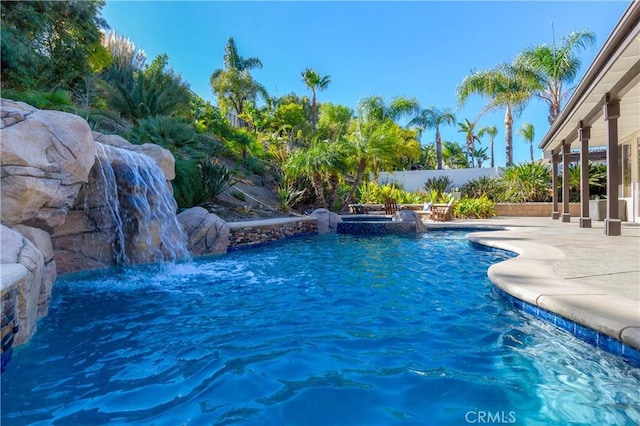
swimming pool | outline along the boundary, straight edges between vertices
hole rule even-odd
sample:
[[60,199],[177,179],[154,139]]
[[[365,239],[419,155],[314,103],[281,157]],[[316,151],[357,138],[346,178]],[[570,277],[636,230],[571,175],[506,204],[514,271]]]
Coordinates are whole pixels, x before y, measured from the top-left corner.
[[499,253],[477,250],[464,239],[464,232],[440,231],[408,236],[360,237],[341,235],[296,238],[282,244],[184,263],[77,274],[56,282],[49,315],[40,322],[37,333],[29,343],[17,349],[2,379],[2,425],[43,424],[195,424],[344,424],[348,425],[505,423],[530,424],[640,424],[640,370],[510,306],[486,277],[487,267],[503,258]]

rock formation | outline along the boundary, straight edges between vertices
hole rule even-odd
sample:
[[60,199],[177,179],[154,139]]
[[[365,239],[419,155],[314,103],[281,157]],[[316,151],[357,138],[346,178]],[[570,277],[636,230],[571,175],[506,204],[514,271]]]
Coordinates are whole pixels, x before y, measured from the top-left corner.
[[227,251],[229,240],[230,229],[228,224],[214,214],[201,207],[194,207],[178,214],[177,218],[187,236],[187,247],[190,253],[194,255],[201,255],[223,253]]
[[[18,284],[18,331],[15,344],[25,343],[34,332],[37,319],[47,313],[48,303],[54,281],[59,273],[108,266],[118,262],[127,263],[150,262],[187,256],[185,236],[175,215],[177,209],[168,181],[175,178],[174,159],[169,151],[153,144],[133,145],[121,137],[92,132],[86,121],[75,115],[57,111],[39,110],[21,102],[4,99],[0,102],[1,119],[0,130],[0,165],[1,245],[0,260],[2,264],[22,264],[28,272]],[[192,245],[203,252],[221,250],[225,236],[225,224],[205,215],[197,225],[190,222],[190,232],[198,241]]]
[[320,208],[313,211],[309,216],[317,218],[317,228],[318,234],[335,233],[337,232],[338,223],[342,222],[340,215],[332,212],[327,209]]

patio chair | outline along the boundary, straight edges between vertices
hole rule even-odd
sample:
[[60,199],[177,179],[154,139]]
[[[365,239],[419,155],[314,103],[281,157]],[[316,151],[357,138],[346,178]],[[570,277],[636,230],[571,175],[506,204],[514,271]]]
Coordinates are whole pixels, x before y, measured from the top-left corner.
[[446,205],[437,205],[433,206],[431,212],[431,216],[432,220],[437,221],[452,221],[452,209],[454,201],[456,201],[452,197]]
[[395,199],[386,199],[385,202],[385,214],[388,215],[392,215],[396,213],[398,209],[397,202]]

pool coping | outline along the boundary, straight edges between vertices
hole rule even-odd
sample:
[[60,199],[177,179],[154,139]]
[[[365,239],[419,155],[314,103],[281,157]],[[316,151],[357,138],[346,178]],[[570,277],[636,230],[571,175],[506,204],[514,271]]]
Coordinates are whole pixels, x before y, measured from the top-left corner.
[[[636,302],[604,290],[599,290],[590,285],[586,285],[580,278],[568,279],[557,274],[553,269],[557,264],[566,261],[567,256],[564,251],[535,237],[535,233],[522,237],[517,226],[502,225],[500,230],[485,232],[481,230],[467,234],[467,239],[476,244],[517,254],[517,256],[491,266],[487,272],[488,276],[504,296],[517,307],[572,333],[576,336],[600,348],[634,361],[634,364],[640,365],[640,308]],[[476,227],[468,224],[467,227]]]

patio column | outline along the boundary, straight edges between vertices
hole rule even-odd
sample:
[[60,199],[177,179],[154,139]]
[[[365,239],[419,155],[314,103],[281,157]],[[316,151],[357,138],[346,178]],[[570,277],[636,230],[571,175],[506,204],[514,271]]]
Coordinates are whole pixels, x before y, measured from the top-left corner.
[[552,205],[553,203],[552,212],[552,219],[557,220],[561,217],[560,216],[558,205],[558,166],[559,158],[558,154],[554,151],[552,151]]
[[619,99],[610,99],[610,93],[605,94],[604,117],[607,123],[607,150],[606,154],[607,162],[607,217],[605,220],[605,234],[608,236],[617,236],[621,235],[621,222],[619,218],[618,205],[619,166],[618,161],[618,131],[617,120],[620,116],[620,103]]
[[563,139],[562,146],[563,174],[562,195],[563,212],[562,215],[562,222],[570,222],[569,201],[569,166],[570,148],[570,144],[567,144]]
[[589,151],[590,127],[583,126],[582,120],[579,125],[578,134],[579,140],[581,141],[580,164],[580,189],[581,211],[581,216],[579,220],[579,224],[580,228],[591,228],[591,219],[589,215]]

